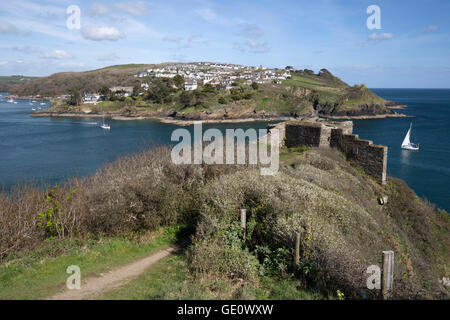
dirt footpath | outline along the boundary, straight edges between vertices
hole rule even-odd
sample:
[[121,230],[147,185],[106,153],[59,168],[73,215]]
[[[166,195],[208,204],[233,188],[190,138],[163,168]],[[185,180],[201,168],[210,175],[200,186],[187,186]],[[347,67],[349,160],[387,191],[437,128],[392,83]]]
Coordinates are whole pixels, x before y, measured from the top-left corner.
[[168,248],[119,268],[111,271],[99,277],[88,278],[82,281],[80,290],[71,290],[67,289],[48,298],[45,300],[83,300],[124,285],[140,275],[151,266],[160,260],[181,250],[182,246],[173,245]]

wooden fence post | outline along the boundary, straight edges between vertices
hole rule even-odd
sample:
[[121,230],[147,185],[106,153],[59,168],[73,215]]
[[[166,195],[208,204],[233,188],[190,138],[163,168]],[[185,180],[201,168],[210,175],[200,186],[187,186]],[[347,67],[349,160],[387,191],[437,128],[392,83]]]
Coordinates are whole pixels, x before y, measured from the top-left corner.
[[243,242],[247,241],[246,240],[246,209],[241,209],[241,223],[243,231]]
[[295,258],[294,263],[297,264],[300,260],[300,232],[297,232],[296,235],[295,253]]
[[383,251],[382,254],[382,276],[381,274],[382,286],[381,290],[382,294],[382,299],[384,300],[388,300],[391,296],[392,291],[393,287],[394,265],[394,252],[392,251]]

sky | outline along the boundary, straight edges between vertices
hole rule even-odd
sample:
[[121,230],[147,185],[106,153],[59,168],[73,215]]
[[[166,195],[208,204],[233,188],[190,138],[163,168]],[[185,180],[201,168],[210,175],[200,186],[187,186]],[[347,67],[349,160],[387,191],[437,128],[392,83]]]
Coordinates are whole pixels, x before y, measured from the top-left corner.
[[[262,0],[255,1],[235,0],[193,0],[137,1],[15,0],[0,2],[0,75],[46,76],[57,72],[90,70],[116,64],[205,61],[233,63],[245,65],[283,68],[289,66],[319,70],[324,67],[351,85],[362,84],[372,88],[450,88],[450,0],[407,1],[403,0],[280,0],[276,1]],[[367,12],[368,7],[375,5],[379,7],[379,19],[373,20],[374,11]],[[367,24],[368,19],[372,22],[380,22],[379,26]],[[79,7],[79,16],[72,10]]]

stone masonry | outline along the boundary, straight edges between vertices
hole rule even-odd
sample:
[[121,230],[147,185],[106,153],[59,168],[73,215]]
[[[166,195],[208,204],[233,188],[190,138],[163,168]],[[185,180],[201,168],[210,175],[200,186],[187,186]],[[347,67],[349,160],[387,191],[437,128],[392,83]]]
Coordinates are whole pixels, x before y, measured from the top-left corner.
[[285,144],[287,147],[310,146],[308,147],[336,148],[343,152],[347,159],[359,166],[369,175],[376,179],[379,184],[386,184],[387,155],[388,149],[386,146],[374,145],[372,141],[359,139],[358,135],[352,134],[354,124],[350,121],[342,122],[319,122],[297,121],[288,121],[285,125]]

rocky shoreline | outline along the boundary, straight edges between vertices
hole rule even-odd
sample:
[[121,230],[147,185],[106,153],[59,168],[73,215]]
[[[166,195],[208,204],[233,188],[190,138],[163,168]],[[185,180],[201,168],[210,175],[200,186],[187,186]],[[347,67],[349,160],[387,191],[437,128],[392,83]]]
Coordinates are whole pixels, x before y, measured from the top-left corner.
[[395,114],[390,114],[372,115],[368,115],[348,116],[329,116],[321,115],[318,117],[323,118],[337,120],[362,120],[375,119],[396,118],[410,118],[414,117],[414,116],[397,113],[393,113]]
[[[209,118],[189,119],[185,119],[173,117],[138,115],[108,114],[104,114],[113,120],[124,121],[147,120],[152,120],[180,125],[191,125],[197,121],[201,121],[204,123],[234,123],[260,121],[283,121],[297,119],[300,117],[284,116],[252,117],[228,118]],[[342,116],[317,115],[320,118],[347,120],[370,119],[397,118],[412,117],[404,114],[396,113],[389,114],[373,115]],[[101,118],[102,114],[82,113],[71,113],[49,112],[36,112],[31,114],[32,117],[67,117],[90,118]]]

